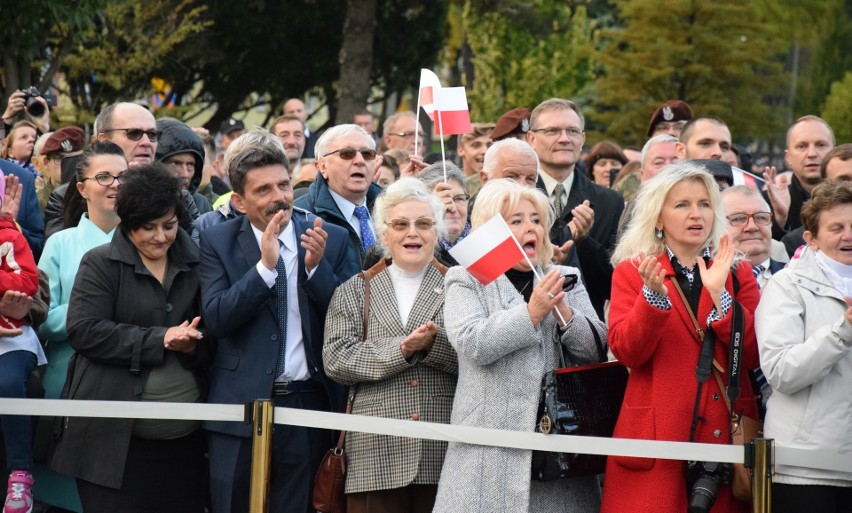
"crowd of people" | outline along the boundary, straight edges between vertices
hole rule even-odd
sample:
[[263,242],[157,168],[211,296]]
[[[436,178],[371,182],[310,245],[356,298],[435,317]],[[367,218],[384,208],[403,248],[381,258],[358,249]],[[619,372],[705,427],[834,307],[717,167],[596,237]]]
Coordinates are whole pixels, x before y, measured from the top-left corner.
[[[214,135],[130,102],[115,103],[99,113],[90,132],[72,125],[51,132],[49,107],[37,118],[25,113],[23,93],[15,92],[5,109],[0,220],[0,396],[153,402],[241,404],[268,397],[276,406],[399,419],[532,432],[536,429],[542,377],[566,360],[575,365],[598,363],[605,351],[631,370],[614,437],[730,444],[732,414],[763,419],[766,436],[787,447],[849,453],[852,429],[852,231],[852,143],[837,145],[831,127],[817,116],[803,116],[788,128],[784,158],[790,174],[769,167],[756,171],[722,119],[697,114],[682,100],[669,100],[651,114],[646,143],[636,148],[604,140],[586,149],[585,119],[577,103],[553,97],[530,109],[519,107],[458,137],[458,164],[427,153],[417,115],[404,110],[387,118],[379,134],[369,110],[319,133],[309,130],[305,102],[289,99],[268,128],[247,129],[243,121],[229,117]],[[38,511],[244,513],[249,505],[252,427],[238,422],[2,416],[8,486],[3,513]],[[531,472],[533,451],[352,432],[346,435],[346,497],[349,512],[682,512],[693,498],[696,473],[719,484],[708,512],[748,512],[751,505],[735,497],[724,464],[610,456],[604,475],[540,481]],[[313,483],[321,458],[335,442],[332,431],[276,424],[273,436],[268,511],[311,513]],[[852,474],[779,464],[773,480],[773,512],[846,511],[852,501]],[[450,252],[456,245],[495,217],[502,217],[525,258],[491,282],[483,285]]]

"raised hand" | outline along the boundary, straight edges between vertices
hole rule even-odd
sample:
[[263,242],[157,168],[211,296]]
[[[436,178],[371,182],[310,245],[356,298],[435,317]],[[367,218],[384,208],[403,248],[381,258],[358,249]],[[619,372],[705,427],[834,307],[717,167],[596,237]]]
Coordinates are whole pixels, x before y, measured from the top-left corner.
[[301,246],[306,250],[305,257],[305,266],[307,271],[311,271],[317,267],[323,255],[328,235],[326,231],[322,229],[322,219],[317,217],[314,222],[313,228],[307,230],[305,234],[301,235]]
[[785,187],[779,187],[776,183],[776,178],[777,172],[775,166],[765,167],[764,174],[766,181],[766,190],[772,209],[774,218],[777,224],[782,227],[786,226],[791,200],[789,189]]
[[661,263],[653,256],[642,256],[641,261],[638,267],[638,271],[644,283],[649,289],[662,295],[668,297],[668,290],[664,282],[666,272],[662,267]]
[[708,269],[705,264],[703,258],[699,257],[696,260],[698,265],[703,287],[707,290],[713,300],[718,312],[722,314],[721,301],[721,293],[724,289],[725,284],[733,263],[735,251],[734,245],[729,236],[726,234],[721,237],[717,251],[713,261],[713,265]]
[[281,228],[280,225],[286,212],[282,210],[275,213],[268,223],[261,237],[261,262],[267,270],[272,270],[276,267],[280,253],[280,249],[278,237]]
[[573,219],[568,224],[575,241],[579,242],[587,236],[594,222],[594,212],[590,207],[590,203],[588,200],[584,200],[582,204],[576,206],[572,211]]

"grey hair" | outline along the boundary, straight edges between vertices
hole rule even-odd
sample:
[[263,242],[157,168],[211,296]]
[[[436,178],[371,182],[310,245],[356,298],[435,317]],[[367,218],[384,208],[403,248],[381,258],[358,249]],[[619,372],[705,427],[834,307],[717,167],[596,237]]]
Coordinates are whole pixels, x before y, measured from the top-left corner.
[[376,243],[380,245],[385,258],[391,258],[390,249],[383,244],[384,235],[388,228],[387,224],[389,212],[395,207],[403,202],[413,200],[422,202],[431,207],[435,224],[434,228],[436,232],[436,250],[438,238],[446,238],[447,232],[443,218],[444,211],[443,204],[427,189],[425,184],[420,179],[412,177],[403,177],[389,186],[376,200],[372,214]]
[[765,210],[771,212],[770,206],[757,189],[744,185],[736,185],[726,189],[721,192],[721,198],[723,199],[729,196],[736,194],[749,198],[759,198],[761,202],[764,206]]
[[388,117],[384,122],[383,127],[383,131],[382,136],[383,138],[394,132],[397,124],[399,120],[403,119],[408,117],[416,119],[416,114],[411,111],[400,111]]
[[707,189],[714,214],[713,226],[703,247],[717,248],[720,238],[726,232],[726,221],[723,215],[719,188],[711,174],[702,166],[690,161],[678,161],[669,165],[652,178],[642,183],[634,200],[633,216],[614,252],[611,261],[614,266],[626,259],[636,259],[643,255],[656,256],[664,252],[665,242],[655,236],[656,225],[669,192],[682,181],[701,181]]
[[574,111],[578,117],[580,122],[580,129],[585,131],[585,119],[578,105],[574,102],[570,100],[558,98],[551,98],[544,101],[534,108],[530,115],[530,122],[531,128],[543,128],[536,125],[540,115],[549,112],[568,110]]
[[646,142],[641,151],[640,161],[642,170],[646,167],[646,162],[645,162],[647,155],[652,147],[658,144],[666,142],[672,142],[677,143],[678,139],[675,137],[668,134],[662,134],[653,137]]
[[42,152],[42,149],[48,138],[55,133],[51,131],[45,133],[38,137],[38,138],[34,144],[33,149],[33,156],[41,156]]
[[535,160],[536,166],[536,174],[538,177],[539,165],[539,157],[529,143],[512,137],[495,142],[489,147],[484,156],[483,170],[489,178],[493,178],[493,174],[502,162],[502,157],[505,152],[511,151],[529,156]]
[[224,165],[230,179],[231,185],[235,193],[242,195],[245,193],[245,183],[247,173],[254,169],[271,165],[282,164],[289,174],[289,162],[280,139],[266,129],[256,128],[243,134],[231,143],[224,154]]
[[[440,183],[444,181],[443,163],[439,161],[430,165],[425,168],[418,174],[418,178],[426,185],[429,190],[433,190]],[[453,163],[448,161],[446,164],[446,174],[447,180],[455,180],[464,190],[465,186],[465,178],[463,172]]]
[[95,136],[108,130],[112,128],[112,119],[114,112],[118,105],[119,105],[125,102],[118,102],[110,105],[103,109],[95,118],[93,129]]
[[365,147],[375,150],[376,146],[375,140],[360,126],[353,124],[341,124],[333,127],[327,130],[320,136],[315,145],[315,149],[314,153],[317,158],[321,158],[329,152],[331,144],[338,138],[347,136],[353,134],[361,135],[366,142]]

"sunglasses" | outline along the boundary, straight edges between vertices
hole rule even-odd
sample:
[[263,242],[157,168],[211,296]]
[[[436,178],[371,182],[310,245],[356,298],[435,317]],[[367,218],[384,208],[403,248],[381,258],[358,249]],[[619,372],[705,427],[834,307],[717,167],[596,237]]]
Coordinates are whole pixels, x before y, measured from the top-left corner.
[[574,274],[568,274],[563,275],[564,281],[561,289],[565,292],[572,291],[575,286],[578,283],[579,279],[578,275]]
[[375,159],[377,155],[376,151],[368,148],[354,149],[356,148],[344,147],[326,154],[322,157],[327,157],[333,154],[338,154],[341,159],[346,160],[353,160],[358,152],[362,157],[365,161],[371,161]]
[[154,130],[130,129],[123,128],[119,129],[108,129],[104,132],[121,131],[125,131],[127,139],[134,141],[139,141],[143,135],[147,136],[150,142],[156,142],[158,139],[158,132]]
[[[412,221],[405,219],[393,219],[385,223],[395,231],[401,232],[408,231],[412,223]],[[413,223],[417,231],[426,231],[431,230],[435,223],[434,219],[428,218],[417,218]]]

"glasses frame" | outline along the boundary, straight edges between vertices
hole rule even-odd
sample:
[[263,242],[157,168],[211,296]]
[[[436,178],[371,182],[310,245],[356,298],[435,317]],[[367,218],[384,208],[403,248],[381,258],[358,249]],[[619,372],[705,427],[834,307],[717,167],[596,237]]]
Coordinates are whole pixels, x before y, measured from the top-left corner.
[[[109,187],[113,185],[117,180],[120,186],[123,180],[121,172],[119,175],[112,175],[111,173],[104,171],[101,172],[96,172],[93,176],[81,179],[80,182],[84,182],[87,180],[93,179],[100,185],[104,187]],[[103,183],[102,179],[103,177],[105,181],[105,176],[109,176],[111,179],[108,184]]]
[[[362,148],[358,149],[350,147],[344,147],[330,152],[323,155],[324,158],[337,153],[342,160],[354,160],[357,153],[360,153],[364,161],[374,161],[378,153],[377,151],[369,148]],[[345,157],[350,151],[351,153],[352,157]]]
[[460,194],[452,196],[452,199],[454,203],[468,203],[472,195],[465,193],[462,194]]
[[[563,132],[571,139],[579,139],[585,132],[577,128],[573,127],[564,128],[560,127],[544,127],[546,128],[531,129],[530,132],[541,133],[546,137],[550,138],[557,137],[557,138],[561,136]],[[558,131],[551,134],[546,133],[552,131]]]
[[[409,231],[412,223],[417,231],[428,231],[434,228],[437,223],[435,220],[429,217],[424,217],[413,220],[401,218],[391,219],[385,222],[386,225],[394,231],[399,232],[405,232]],[[429,222],[428,226],[425,226],[425,222]],[[424,226],[419,226],[417,224],[424,224]]]
[[579,276],[576,274],[570,273],[572,274],[567,274],[563,275],[564,281],[561,289],[565,292],[569,292],[574,289],[574,288],[579,281]]
[[[135,141],[140,141],[143,135],[147,136],[150,142],[157,142],[159,137],[159,133],[156,129],[152,130],[146,130],[135,128],[113,128],[104,130],[104,133],[112,132],[117,131],[125,131],[126,136],[128,140]],[[138,132],[138,138],[131,134],[131,132],[136,133]]]
[[409,132],[392,132],[387,135],[391,135],[403,138],[413,138],[415,134],[414,130]]
[[[772,213],[767,211],[763,211],[750,214],[739,212],[731,214],[725,217],[730,226],[737,227],[743,227],[747,226],[750,219],[754,222],[755,226],[771,226],[772,222]],[[744,216],[746,217],[745,221],[740,224],[734,224],[730,218],[736,216]],[[767,215],[770,219],[764,224],[758,223],[756,217],[758,215]]]

